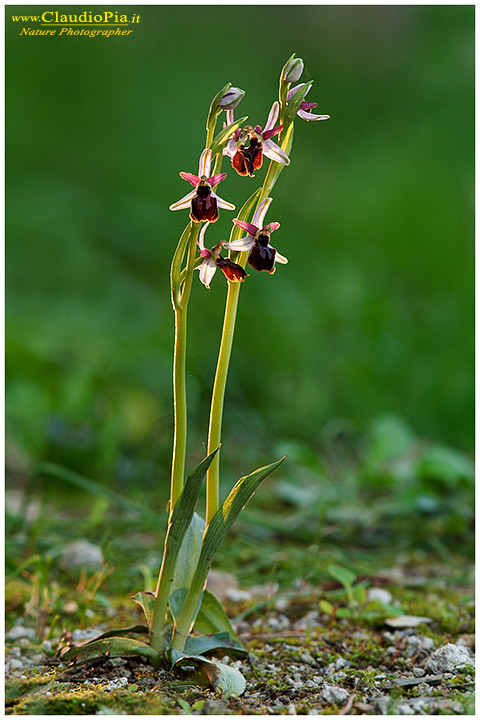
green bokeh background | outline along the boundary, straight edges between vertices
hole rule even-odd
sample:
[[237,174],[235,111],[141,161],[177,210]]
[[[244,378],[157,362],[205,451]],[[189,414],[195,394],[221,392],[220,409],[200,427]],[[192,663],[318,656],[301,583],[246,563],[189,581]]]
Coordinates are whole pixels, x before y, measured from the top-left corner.
[[[316,81],[309,97],[332,119],[318,123],[297,122],[291,164],[277,183],[269,219],[281,221],[273,243],[290,261],[273,275],[252,272],[243,286],[225,411],[224,456],[245,471],[272,459],[273,442],[298,443],[315,449],[328,423],[344,417],[361,431],[384,412],[402,416],[419,435],[470,452],[473,442],[473,268],[474,10],[473,6],[18,6],[6,7],[7,207],[6,325],[7,329],[7,436],[14,449],[34,460],[52,460],[102,481],[119,484],[128,476],[158,478],[158,467],[164,470],[167,490],[172,431],[171,360],[173,325],[168,276],[171,257],[188,216],[168,211],[168,206],[189,191],[178,171],[196,172],[205,137],[204,123],[212,97],[229,81],[247,91],[237,112],[262,126],[277,92],[279,71],[293,51],[305,60],[305,78]],[[206,438],[208,410],[226,292],[223,276],[216,276],[209,293],[196,279],[190,305],[188,372],[192,459],[200,459]],[[11,15],[36,15],[50,9],[68,13],[112,10],[142,16],[129,37],[21,37]],[[263,178],[263,168],[254,180],[229,174],[219,193],[239,208]],[[225,211],[209,234],[210,244],[228,236],[232,214]]]

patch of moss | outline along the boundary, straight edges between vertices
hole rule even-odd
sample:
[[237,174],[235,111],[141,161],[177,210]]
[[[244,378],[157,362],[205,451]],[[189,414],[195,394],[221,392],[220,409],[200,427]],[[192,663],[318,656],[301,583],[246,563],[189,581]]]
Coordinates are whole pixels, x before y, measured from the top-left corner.
[[30,693],[41,688],[49,689],[55,676],[52,672],[52,674],[45,674],[37,675],[33,677],[24,679],[15,678],[7,680],[5,684],[5,698],[9,700],[14,700],[22,697],[29,693]]

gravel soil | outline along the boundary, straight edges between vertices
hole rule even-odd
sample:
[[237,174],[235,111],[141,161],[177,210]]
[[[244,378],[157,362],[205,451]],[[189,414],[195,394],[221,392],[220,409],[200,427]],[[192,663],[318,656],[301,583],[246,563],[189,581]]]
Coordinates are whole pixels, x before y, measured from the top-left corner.
[[[237,667],[246,676],[247,688],[241,697],[223,697],[209,688],[192,684],[188,679],[176,677],[167,669],[155,670],[133,658],[101,658],[89,663],[65,665],[55,657],[60,638],[52,638],[39,643],[37,634],[20,620],[7,632],[6,681],[6,714],[49,715],[120,714],[287,715],[300,714],[365,715],[413,715],[474,714],[474,612],[471,588],[433,579],[439,569],[422,579],[421,570],[415,572],[415,584],[406,577],[393,582],[386,577],[369,578],[369,596],[348,608],[349,617],[339,617],[338,608],[345,607],[345,600],[335,583],[315,588],[300,584],[288,591],[272,587],[231,591],[225,606],[249,655],[218,658]],[[109,628],[107,621],[87,630],[77,630],[69,636],[70,642],[78,643]],[[381,614],[378,600],[382,598],[400,606],[406,615],[394,619]],[[327,596],[333,612],[325,612]]]

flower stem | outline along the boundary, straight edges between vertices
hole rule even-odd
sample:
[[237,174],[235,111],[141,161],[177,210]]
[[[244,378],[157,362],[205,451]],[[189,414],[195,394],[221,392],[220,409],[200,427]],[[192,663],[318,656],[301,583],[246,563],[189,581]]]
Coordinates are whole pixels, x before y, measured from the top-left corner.
[[[232,348],[240,288],[242,284],[229,282],[222,335],[212,396],[209,430],[208,454],[220,445],[224,399],[230,358]],[[219,453],[213,460],[207,473],[206,525],[208,525],[219,507]],[[248,253],[245,252],[238,262],[244,267]]]
[[172,286],[172,294],[175,316],[175,334],[173,380],[174,408],[174,437],[171,480],[170,511],[172,511],[183,488],[185,469],[187,434],[186,368],[187,311],[188,302],[192,283],[197,240],[200,224],[192,222],[189,243],[185,276],[181,292],[175,292]]
[[[221,444],[222,417],[227,377],[232,348],[241,283],[233,283],[229,282],[222,334],[212,397],[210,416],[208,446],[208,454]],[[213,460],[207,473],[206,520],[207,527],[219,507],[219,472],[220,458],[218,453]],[[283,167],[271,161],[257,203],[257,207],[270,193]],[[240,254],[236,262],[245,268],[248,255],[248,251]]]

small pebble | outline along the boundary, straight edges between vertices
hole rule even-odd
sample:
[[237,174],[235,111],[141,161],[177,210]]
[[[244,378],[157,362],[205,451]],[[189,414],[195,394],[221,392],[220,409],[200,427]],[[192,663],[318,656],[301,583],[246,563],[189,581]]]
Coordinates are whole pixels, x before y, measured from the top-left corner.
[[252,600],[252,594],[248,591],[235,588],[229,588],[226,592],[227,599],[233,602],[247,602]]
[[466,666],[473,666],[475,662],[471,659],[467,650],[462,647],[449,643],[434,651],[427,660],[427,667],[432,673],[453,672]]
[[298,658],[301,662],[309,665],[313,665],[317,663],[314,657],[308,652],[301,652],[298,657]]
[[25,665],[22,661],[15,658],[12,658],[8,659],[5,665],[5,671],[6,673],[10,672],[14,670],[19,670],[24,669]]
[[290,621],[285,615],[281,615],[277,617],[272,617],[267,620],[267,624],[271,629],[280,630],[284,630],[290,627]]
[[59,565],[64,569],[68,570],[85,568],[91,570],[97,570],[101,568],[103,564],[103,557],[101,548],[85,539],[81,539],[69,543],[64,549],[61,556]]
[[370,601],[377,601],[384,604],[388,604],[392,603],[393,598],[390,592],[382,588],[370,588],[367,592],[367,599]]
[[74,643],[90,640],[96,637],[104,631],[104,626],[97,626],[89,628],[82,629],[78,629],[73,630],[72,635],[72,639]]
[[331,685],[326,685],[321,694],[322,699],[326,702],[330,704],[345,705],[347,701],[349,696],[349,692],[345,689],[337,686]]
[[280,612],[284,612],[287,609],[288,605],[288,599],[286,598],[278,598],[280,599],[276,600],[274,606],[276,610]]
[[397,707],[397,711],[398,715],[412,715],[416,714],[414,709],[411,705],[404,703],[400,703]]
[[422,677],[425,675],[425,671],[423,668],[419,667],[414,667],[413,669],[413,673],[415,677]]
[[6,633],[5,637],[7,640],[11,640],[16,641],[20,639],[27,639],[31,641],[35,640],[35,630],[31,628],[24,627],[20,625],[14,627]]

